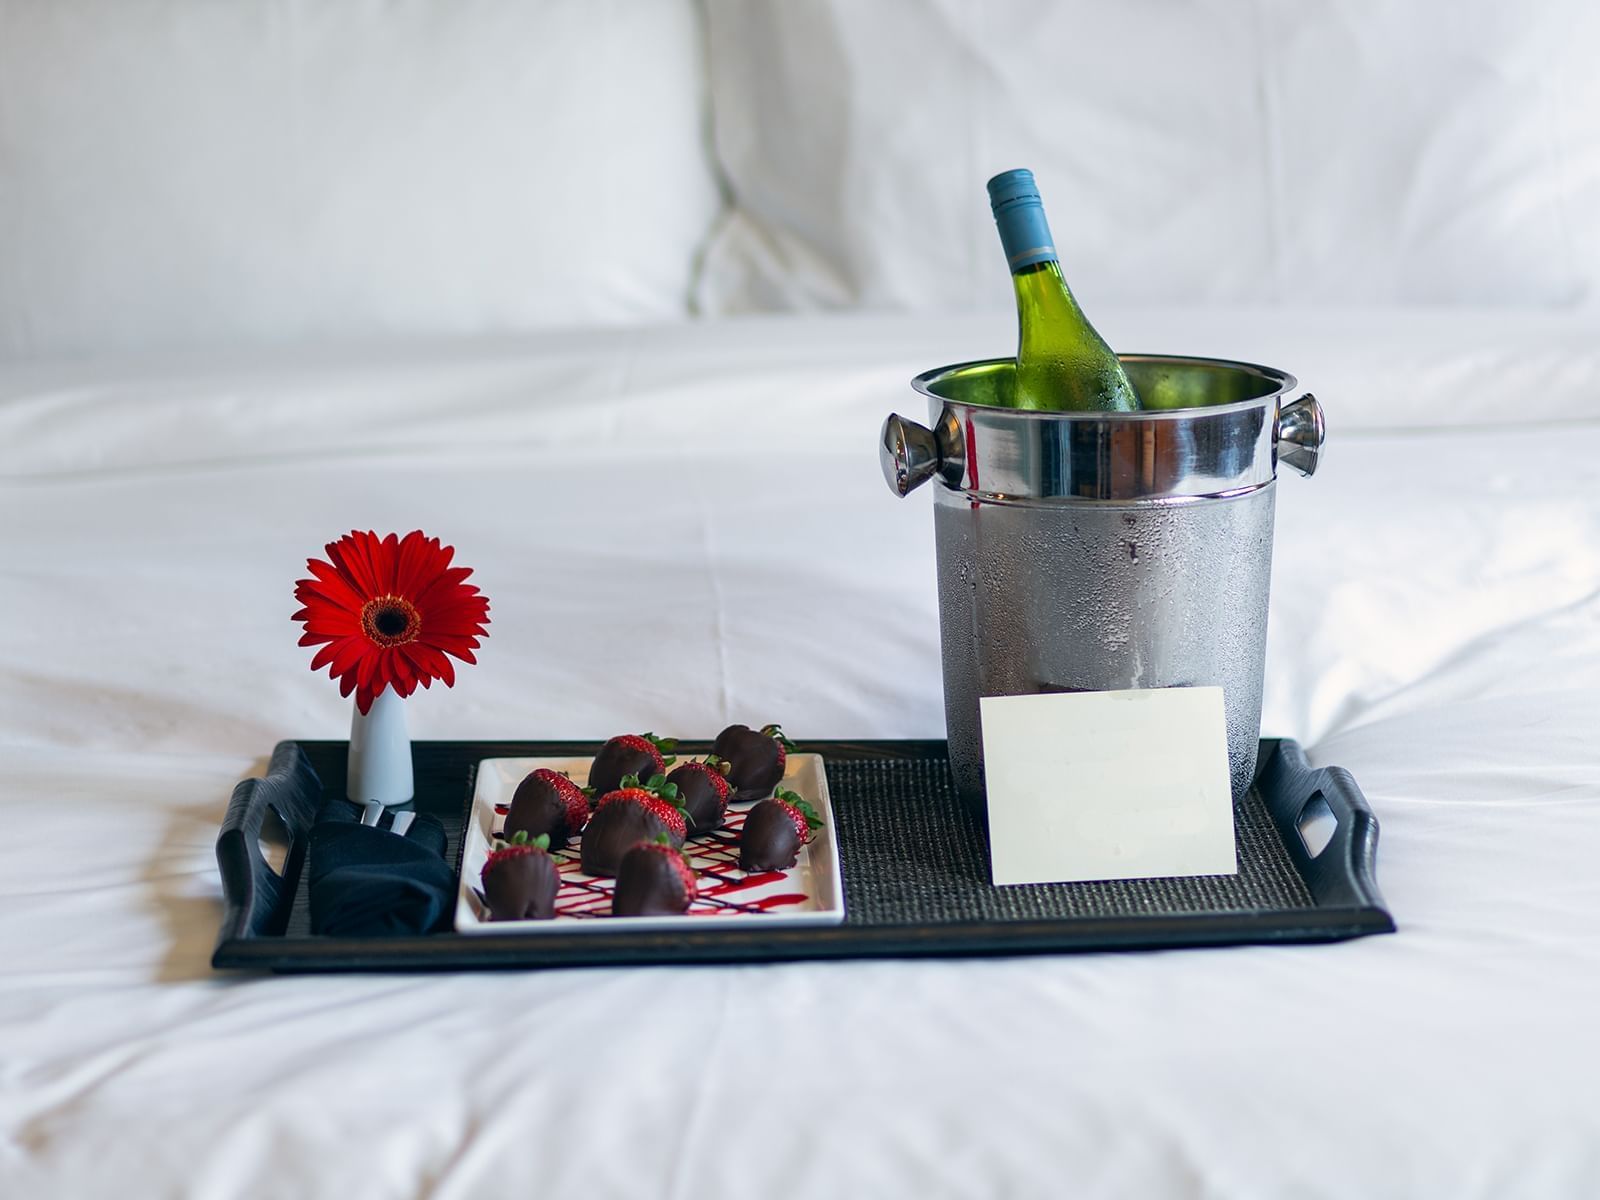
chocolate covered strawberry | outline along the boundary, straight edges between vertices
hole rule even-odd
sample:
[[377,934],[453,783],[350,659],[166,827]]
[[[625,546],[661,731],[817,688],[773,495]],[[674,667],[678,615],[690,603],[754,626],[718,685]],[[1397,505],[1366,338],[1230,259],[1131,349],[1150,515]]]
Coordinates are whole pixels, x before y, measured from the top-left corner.
[[656,915],[674,915],[684,913],[698,894],[695,876],[683,854],[672,845],[666,835],[659,835],[656,839],[636,845],[625,854],[620,864],[613,896],[612,915],[617,916]]
[[800,848],[811,840],[813,831],[821,826],[822,821],[810,804],[793,791],[779,789],[774,796],[755,805],[748,814],[740,836],[740,867],[746,871],[784,870],[795,865]]
[[649,732],[641,735],[630,734],[613,737],[604,744],[594,760],[589,772],[588,787],[593,795],[599,796],[620,788],[624,777],[631,775],[645,780],[664,772],[672,761],[671,755],[676,743],[674,739],[659,739]]
[[732,725],[722,731],[714,742],[713,753],[729,763],[728,779],[734,790],[732,801],[740,802],[768,796],[784,777],[788,752],[797,748],[783,735],[780,726],[773,724],[755,731],[744,725]]
[[678,766],[666,776],[666,782],[676,786],[687,818],[689,836],[704,834],[722,828],[733,789],[727,779],[728,763],[712,756],[703,761],[689,761]]
[[666,835],[673,846],[681,846],[687,833],[687,819],[677,800],[677,789],[658,774],[646,787],[631,775],[623,780],[624,786],[602,797],[583,832],[580,849],[580,864],[583,871],[591,875],[615,876],[624,855],[641,842],[653,841],[658,835]]
[[530,839],[526,833],[519,833],[490,853],[481,872],[482,888],[492,921],[535,919],[547,919],[553,916],[555,899],[560,883],[558,871],[548,852],[549,838],[543,835]]
[[583,790],[566,775],[549,769],[542,768],[529,773],[517,787],[508,811],[504,828],[507,838],[521,831],[531,838],[548,835],[550,849],[560,850],[579,835],[589,816],[589,801]]

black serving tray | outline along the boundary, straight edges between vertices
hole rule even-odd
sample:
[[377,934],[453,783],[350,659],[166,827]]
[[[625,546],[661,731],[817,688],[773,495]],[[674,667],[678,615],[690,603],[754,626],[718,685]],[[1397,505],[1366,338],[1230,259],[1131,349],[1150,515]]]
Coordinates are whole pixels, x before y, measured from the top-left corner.
[[[520,935],[438,933],[424,936],[362,939],[311,936],[302,874],[307,830],[323,798],[344,796],[347,742],[290,740],[275,747],[266,778],[241,781],[234,792],[216,845],[226,905],[213,966],[291,972],[440,970],[697,963],[867,957],[1004,955],[1339,940],[1395,930],[1373,877],[1378,825],[1350,773],[1338,768],[1312,768],[1292,740],[1263,740],[1255,785],[1235,809],[1240,872],[1227,876],[995,887],[989,883],[983,827],[956,802],[942,741],[809,742],[803,749],[823,755],[836,819],[846,901],[846,920],[833,927],[766,927],[755,917],[748,929]],[[439,817],[449,837],[447,854],[459,869],[462,829],[471,805],[478,762],[484,758],[593,755],[599,742],[414,742],[416,809]],[[277,814],[290,837],[281,875],[268,865],[259,840],[270,811]],[[1338,824],[1330,841],[1314,856],[1299,831],[1304,815],[1325,805]],[[687,754],[709,750],[709,743],[679,743]]]

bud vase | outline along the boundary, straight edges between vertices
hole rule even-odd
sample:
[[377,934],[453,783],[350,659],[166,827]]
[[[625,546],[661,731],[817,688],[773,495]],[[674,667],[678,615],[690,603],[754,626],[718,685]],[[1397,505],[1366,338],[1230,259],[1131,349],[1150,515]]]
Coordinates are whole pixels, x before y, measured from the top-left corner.
[[375,697],[368,712],[364,714],[355,706],[352,720],[347,771],[347,797],[359,804],[375,800],[388,807],[408,803],[414,796],[412,755],[404,708],[404,700],[391,688],[387,687]]

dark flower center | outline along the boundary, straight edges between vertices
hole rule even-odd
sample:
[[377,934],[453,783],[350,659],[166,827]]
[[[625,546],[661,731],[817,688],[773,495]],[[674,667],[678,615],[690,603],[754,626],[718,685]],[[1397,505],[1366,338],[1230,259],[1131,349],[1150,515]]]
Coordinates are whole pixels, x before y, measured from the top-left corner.
[[416,640],[420,632],[421,619],[416,607],[406,598],[394,595],[385,595],[370,600],[364,605],[361,615],[361,622],[364,633],[375,644],[385,647],[407,644]]
[[396,608],[388,608],[377,611],[374,616],[374,626],[380,634],[391,637],[398,636],[404,632],[409,623],[404,612]]

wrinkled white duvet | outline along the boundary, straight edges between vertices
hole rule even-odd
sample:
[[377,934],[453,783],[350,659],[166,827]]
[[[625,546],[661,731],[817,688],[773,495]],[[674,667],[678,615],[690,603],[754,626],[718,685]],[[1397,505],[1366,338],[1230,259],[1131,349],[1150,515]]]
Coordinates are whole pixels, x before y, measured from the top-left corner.
[[1108,314],[1101,327],[1124,348],[1250,358],[1293,370],[1326,404],[1330,443],[1321,473],[1281,481],[1264,727],[1355,773],[1382,823],[1378,876],[1401,932],[1337,945],[1024,959],[393,977],[223,978],[207,965],[220,913],[212,844],[231,787],[284,736],[342,737],[349,709],[296,645],[291,590],[306,557],[344,529],[422,527],[455,544],[494,604],[482,664],[409,705],[415,737],[597,737],[641,728],[706,736],[732,720],[780,719],[798,739],[942,734],[929,496],[892,499],[874,463],[877,426],[890,407],[921,416],[906,379],[926,367],[1007,350],[1007,320],[792,319],[255,359],[0,367],[0,1193],[9,1196],[933,1196],[1522,1197],[1594,1195],[1600,1159],[1600,320],[1463,314]]

